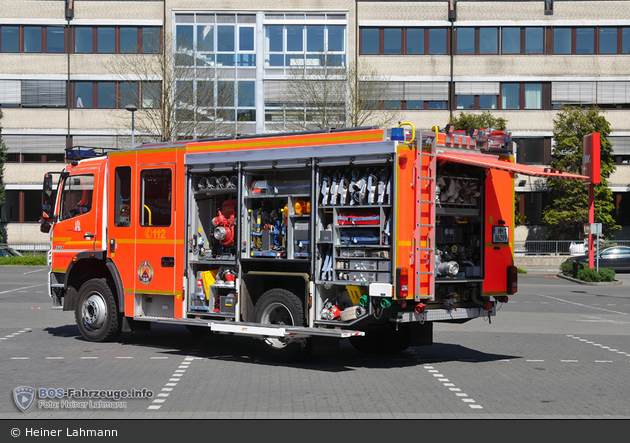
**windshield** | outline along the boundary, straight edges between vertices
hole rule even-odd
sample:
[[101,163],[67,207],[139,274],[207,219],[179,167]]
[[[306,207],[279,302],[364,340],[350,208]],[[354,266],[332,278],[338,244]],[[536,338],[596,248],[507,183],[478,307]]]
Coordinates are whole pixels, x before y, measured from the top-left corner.
[[88,213],[91,210],[94,180],[94,175],[91,174],[87,175],[75,175],[67,177],[64,181],[62,191],[59,210],[60,220],[64,220]]

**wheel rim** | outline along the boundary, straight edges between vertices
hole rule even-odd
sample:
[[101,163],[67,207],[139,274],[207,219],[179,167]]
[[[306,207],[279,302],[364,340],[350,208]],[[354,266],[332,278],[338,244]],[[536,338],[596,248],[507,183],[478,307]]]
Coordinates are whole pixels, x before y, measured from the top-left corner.
[[107,314],[107,309],[105,301],[102,295],[98,293],[92,293],[85,300],[82,307],[82,317],[85,327],[90,330],[95,331],[101,328],[105,322]]
[[[262,314],[261,323],[266,324],[283,325],[294,326],[295,322],[289,309],[284,304],[277,302],[275,302],[266,307]],[[286,347],[291,341],[291,339],[285,338],[266,338],[264,341],[271,347],[280,349]]]

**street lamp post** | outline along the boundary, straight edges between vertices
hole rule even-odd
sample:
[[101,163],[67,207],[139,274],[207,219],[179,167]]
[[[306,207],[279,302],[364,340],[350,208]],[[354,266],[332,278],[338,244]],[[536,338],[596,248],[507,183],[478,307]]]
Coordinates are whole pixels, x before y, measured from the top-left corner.
[[134,119],[135,115],[135,111],[137,111],[137,106],[136,106],[132,104],[125,105],[125,109],[131,112],[132,114],[132,127],[131,138],[132,136],[131,143],[133,149],[135,146],[135,139],[134,141],[135,133],[135,123]]

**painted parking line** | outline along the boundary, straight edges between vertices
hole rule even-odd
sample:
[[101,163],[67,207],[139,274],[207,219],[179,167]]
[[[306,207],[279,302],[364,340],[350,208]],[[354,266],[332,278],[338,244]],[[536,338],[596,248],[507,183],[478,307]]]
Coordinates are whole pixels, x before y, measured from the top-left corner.
[[628,313],[624,312],[611,310],[597,307],[593,307],[593,305],[588,305],[567,300],[547,295],[541,294],[536,294],[540,296],[548,298],[558,301],[582,307],[589,309],[595,309],[606,312],[624,315],[628,315]]
[[566,337],[572,338],[579,341],[599,348],[602,349],[622,355],[626,356],[630,356],[630,352],[621,351],[617,349],[612,348],[603,344],[584,339],[578,336],[572,335],[570,334]]
[[157,394],[157,396],[147,408],[149,410],[159,410],[165,402],[181,380],[187,369],[189,369],[191,362],[199,358],[195,356],[199,352],[200,345],[196,345],[191,351],[189,355],[185,357],[178,367],[174,372],[161,390],[161,392]]
[[32,331],[32,328],[24,328],[18,331],[7,335],[3,337],[0,337],[0,340],[7,340],[11,338],[13,338],[20,335],[21,334],[26,333]]
[[432,366],[430,365],[424,365],[423,367],[432,375],[440,381],[444,387],[448,388],[452,392],[456,394],[462,401],[464,403],[472,409],[483,409],[483,406],[476,404],[476,401],[473,399],[468,397],[466,393],[461,392],[461,389],[459,388],[441,373]]

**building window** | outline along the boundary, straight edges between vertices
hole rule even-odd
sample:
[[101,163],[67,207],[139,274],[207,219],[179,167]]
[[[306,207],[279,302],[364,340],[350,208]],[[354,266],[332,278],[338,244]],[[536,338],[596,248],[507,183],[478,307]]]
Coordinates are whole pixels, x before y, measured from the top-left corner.
[[435,54],[447,54],[447,46],[448,36],[446,28],[400,28],[389,27],[385,28],[361,28],[360,33],[360,53],[363,55],[412,55]]
[[541,83],[501,83],[501,109],[508,110],[513,109],[515,110],[530,109],[534,110],[539,109],[550,109],[549,105],[544,99],[549,100],[548,95],[543,93],[546,88],[547,92],[549,87]]
[[503,28],[502,37],[502,54],[521,54],[521,28]]
[[385,28],[383,31],[383,50],[384,54],[402,54],[402,28]]
[[502,83],[501,102],[501,108],[505,110],[512,109],[520,109],[520,84],[516,83]]
[[[143,53],[148,54],[160,52],[160,44],[161,28],[157,27],[123,27],[101,26],[97,27],[81,26],[73,27],[74,43],[74,53],[87,54],[96,53],[101,54],[124,53]],[[142,41],[142,45],[138,44]]]
[[116,82],[96,82],[97,94],[97,107],[102,109],[109,108],[116,108]]
[[498,28],[492,27],[486,28],[479,28],[479,54],[498,54]]
[[130,103],[145,109],[158,108],[161,100],[160,82],[101,82],[77,81],[72,83],[73,89],[73,108],[78,109],[122,109]]
[[345,66],[345,38],[346,27],[337,25],[266,25],[265,30],[265,67],[300,67],[311,68],[324,65],[329,66]]
[[447,32],[446,28],[430,28],[428,31],[429,42],[428,43],[428,54],[447,54]]
[[66,107],[66,82],[61,80],[22,80],[21,85],[21,101],[22,107]]
[[553,31],[553,54],[571,54],[572,50],[572,32],[571,28],[555,28]]
[[24,36],[24,52],[41,53],[42,51],[42,26],[26,26],[23,28]]
[[75,42],[74,53],[94,53],[93,42],[93,27],[78,27],[74,29],[74,38]]
[[475,109],[475,96],[473,95],[457,95],[456,98],[456,108],[459,109]]
[[618,40],[618,35],[617,28],[599,28],[599,54],[618,54],[617,46]]
[[524,99],[525,97],[524,109],[542,109],[542,83],[527,83],[522,86],[524,86]]
[[475,54],[475,28],[456,28],[457,44],[457,54]]
[[595,50],[595,28],[583,28],[581,27],[576,29],[575,46],[576,47],[575,52],[577,54],[594,54]]
[[537,137],[535,138],[513,138],[513,141],[518,145],[517,154],[517,163],[544,165],[551,163],[551,137]]
[[525,54],[543,54],[544,50],[544,28],[540,27],[526,27],[525,30]]
[[8,26],[4,25],[0,27],[0,52],[20,52],[20,26]]
[[456,109],[476,109],[480,110],[491,109],[497,109],[497,102],[500,86],[499,82],[457,82],[455,85]]
[[62,27],[46,27],[46,53],[65,53],[65,29]]
[[161,49],[161,28],[157,27],[143,27],[145,28],[140,28],[142,43],[141,53],[148,54],[159,53]]
[[115,27],[97,27],[97,53],[115,53],[116,46],[115,43]]
[[601,81],[603,82],[551,82],[551,99],[553,109],[558,109],[564,106],[571,106],[575,105],[586,106],[595,106],[606,109],[626,109],[630,108],[630,82],[621,81],[613,82]]
[[119,33],[120,31],[120,53],[139,53],[138,38],[138,27],[121,27]]
[[425,46],[424,41],[425,34],[424,29],[420,28],[406,28],[406,54],[411,55],[424,54],[425,50]]
[[626,54],[630,53],[630,28],[622,28],[621,30],[622,34],[622,38],[621,53]]

